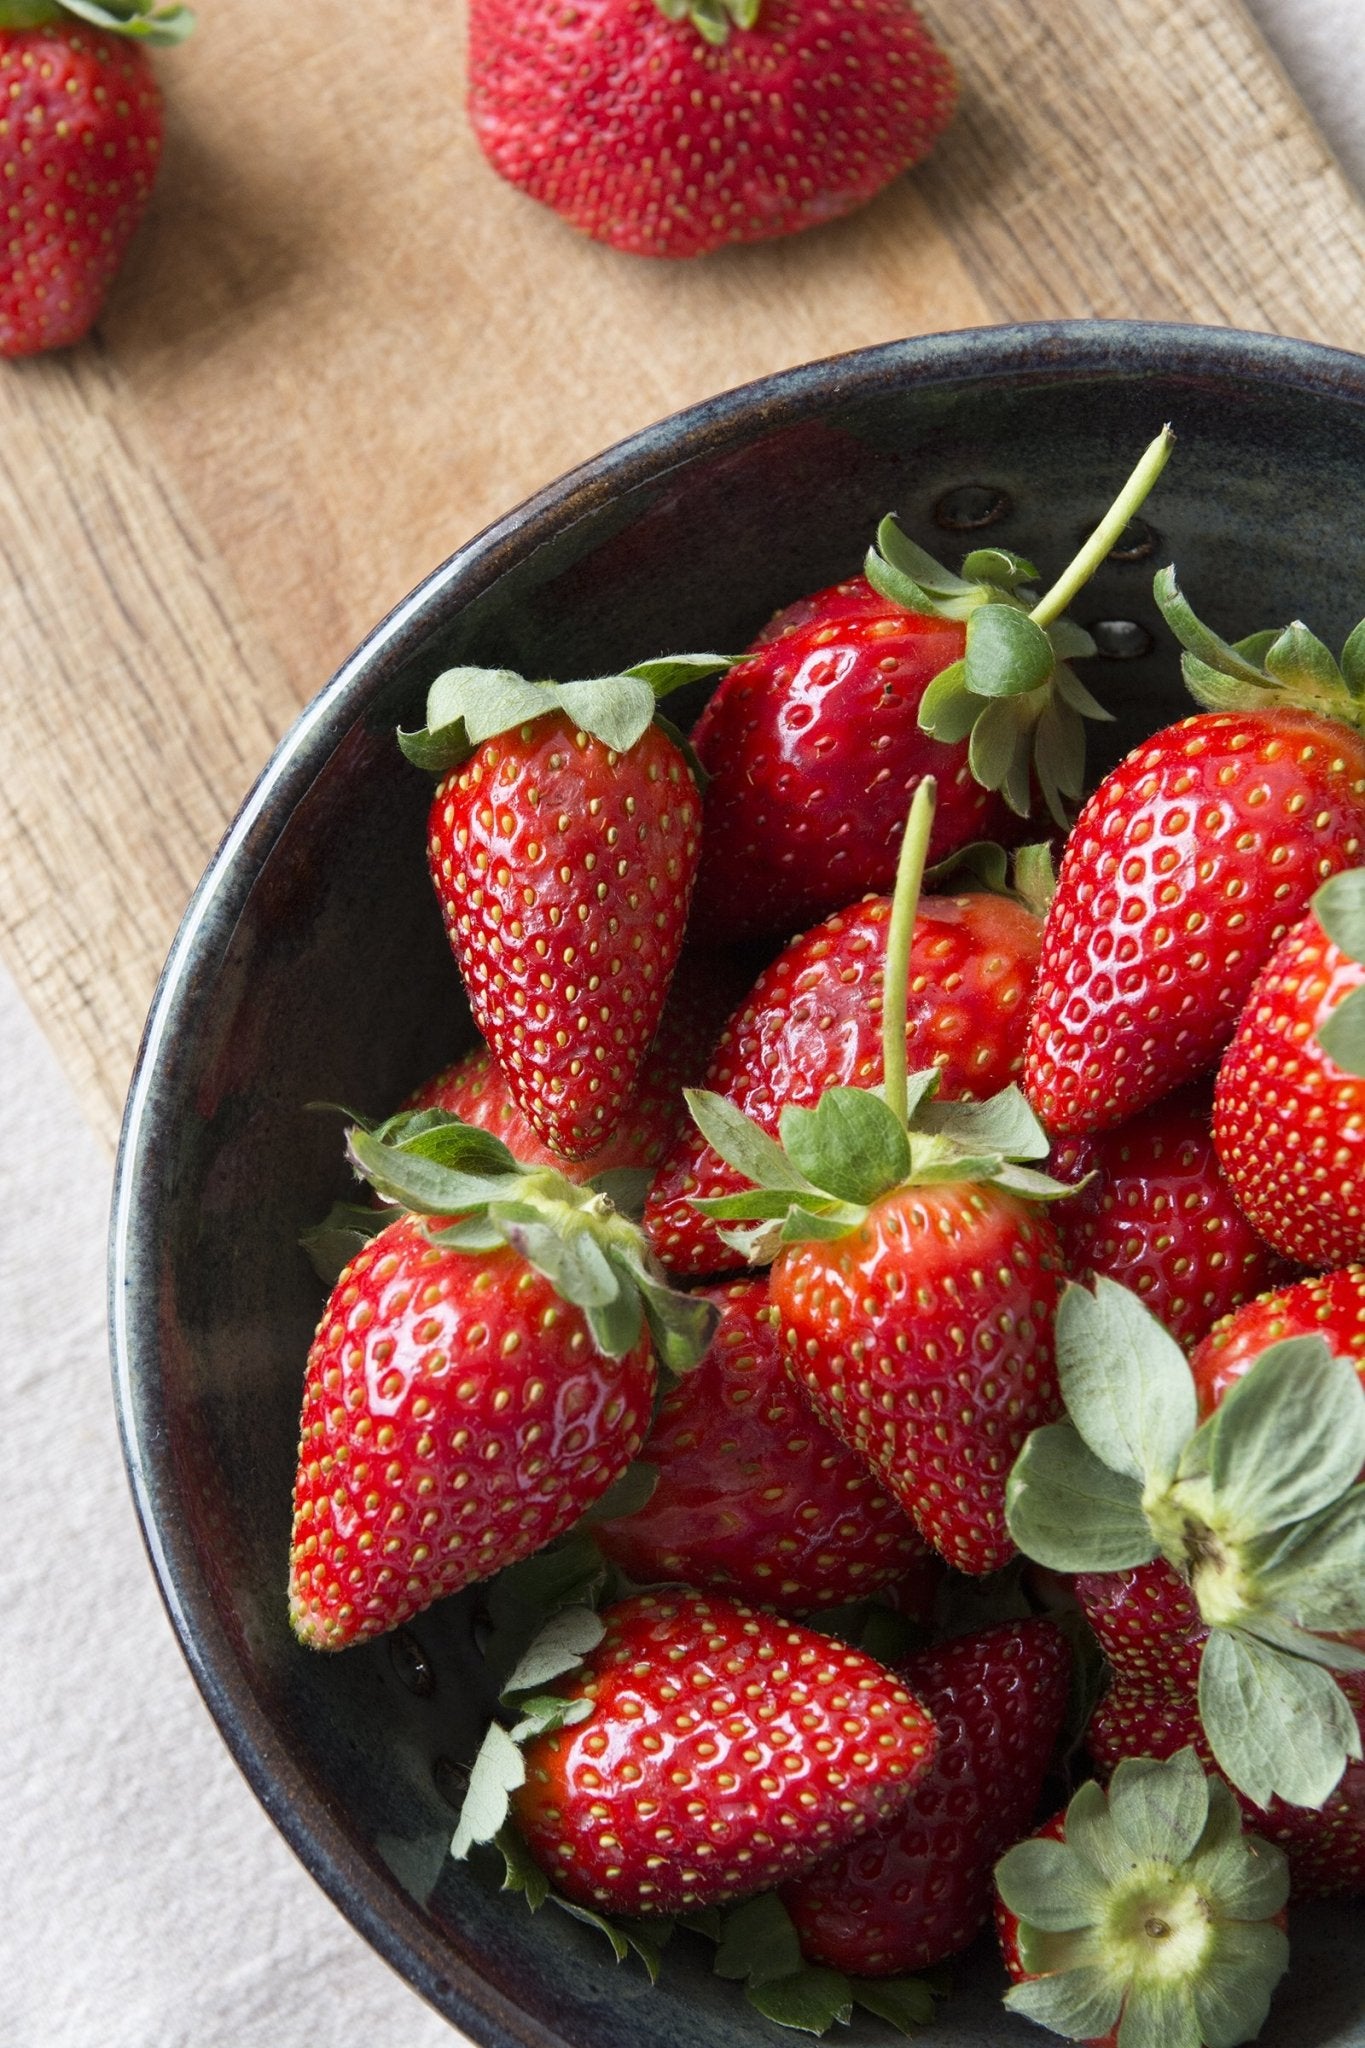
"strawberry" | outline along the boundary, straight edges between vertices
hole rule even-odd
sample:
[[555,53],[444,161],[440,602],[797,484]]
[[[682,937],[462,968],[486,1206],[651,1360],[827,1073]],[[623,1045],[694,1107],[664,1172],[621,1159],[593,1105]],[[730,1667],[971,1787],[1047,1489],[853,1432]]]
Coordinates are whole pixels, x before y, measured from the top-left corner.
[[923,775],[933,774],[939,794],[929,859],[939,861],[971,841],[1008,833],[1013,812],[1028,817],[1035,774],[1056,825],[1068,824],[1066,801],[1082,792],[1085,716],[1108,717],[1067,666],[1070,658],[1095,653],[1091,638],[1059,614],[1150,487],[1170,447],[1165,435],[1149,450],[1094,537],[1044,598],[1027,586],[1038,577],[1033,565],[997,547],[974,550],[956,576],[914,543],[891,517],[883,521],[862,577],[808,597],[779,615],[713,694],[694,731],[696,750],[709,776],[696,910],[708,930],[725,939],[792,930],[893,882],[907,802]]
[[1310,914],[1287,935],[1263,968],[1218,1071],[1212,1129],[1223,1169],[1245,1214],[1262,1237],[1289,1256],[1315,1266],[1334,1266],[1365,1257],[1365,993],[1365,867],[1337,875],[1314,894]]
[[1365,1267],[1355,1266],[1320,1276],[1310,1276],[1276,1292],[1265,1294],[1221,1320],[1191,1354],[1191,1363],[1201,1415],[1210,1415],[1231,1386],[1244,1375],[1264,1349],[1286,1337],[1321,1335],[1335,1355],[1354,1360],[1358,1371],[1365,1377]]
[[727,667],[716,657],[684,656],[638,666],[622,675],[562,685],[531,683],[509,672],[462,668],[444,672],[430,688],[425,729],[399,736],[408,759],[439,776],[427,828],[429,869],[478,1028],[489,1043],[519,1108],[553,1151],[580,1161],[601,1150],[625,1115],[660,1018],[681,945],[698,853],[700,799],[683,746],[654,720],[657,697],[680,683]]
[[579,1162],[565,1160],[548,1146],[517,1105],[503,1073],[486,1046],[479,1046],[442,1070],[408,1098],[405,1109],[438,1108],[499,1138],[523,1165],[556,1167],[573,1181],[582,1182],[616,1168],[655,1168],[669,1148],[684,1111],[679,1088],[660,1092],[646,1076],[611,1138],[598,1150]]
[[1067,1706],[1070,1657],[1065,1638],[1053,1621],[1036,1618],[970,1634],[922,1653],[900,1667],[906,1683],[934,1718],[939,1737],[933,1763],[914,1788],[905,1812],[784,1887],[782,1895],[809,1961],[861,1976],[881,1976],[927,1968],[964,1948],[989,1915],[994,1862],[1030,1826]]
[[303,1399],[291,1553],[290,1608],[295,1631],[311,1647],[336,1650],[395,1626],[434,1601],[537,1550],[574,1522],[622,1474],[648,1429],[656,1378],[654,1343],[678,1364],[691,1364],[709,1342],[715,1315],[707,1305],[672,1296],[650,1266],[639,1233],[598,1196],[549,1171],[522,1171],[498,1140],[430,1110],[348,1135],[351,1158],[387,1200],[410,1206],[359,1250],[331,1293],[309,1355]]
[[[763,973],[721,1036],[705,1076],[704,1088],[723,1097],[771,1136],[786,1107],[810,1107],[829,1086],[876,1086],[882,1078],[882,986],[892,902],[870,898],[845,910],[793,941]],[[944,1099],[988,1095],[1004,1088],[1021,1069],[1025,1017],[1039,941],[1039,918],[1021,902],[984,892],[921,900],[913,933],[906,1045],[914,1067],[935,1067]],[[693,1203],[739,1192],[746,1183],[697,1130],[683,1130],[656,1175],[645,1209],[645,1232],[669,1272],[694,1277],[726,1270],[743,1261]]]
[[1088,1181],[1074,1201],[1058,1205],[1057,1220],[1068,1273],[1082,1281],[1103,1273],[1134,1290],[1178,1341],[1191,1347],[1227,1312],[1288,1276],[1287,1267],[1248,1224],[1219,1168],[1209,1124],[1209,1103],[1202,1091],[1191,1091],[1163,1102],[1117,1129],[1087,1138],[1059,1140],[1049,1170],[1066,1183]]
[[70,9],[56,0],[0,0],[0,165],[5,173],[6,257],[0,269],[0,356],[18,357],[75,344],[90,330],[148,204],[159,166],[164,127],[162,94],[142,43],[174,43],[194,25],[188,8],[145,0],[86,0]]
[[907,0],[868,0],[851,14],[821,0],[593,0],[567,11],[547,0],[473,0],[469,15],[469,114],[482,150],[497,173],[592,237],[635,255],[687,257],[734,243],[769,239],[828,221],[863,204],[926,153],[951,116],[957,92],[952,66]]
[[1229,1041],[1261,967],[1324,879],[1357,861],[1365,844],[1365,742],[1358,685],[1365,676],[1365,635],[1348,641],[1341,668],[1302,625],[1231,648],[1201,625],[1181,596],[1170,570],[1157,576],[1157,600],[1186,647],[1183,670],[1193,695],[1211,709],[1164,730],[1132,752],[1095,790],[1069,839],[1046,923],[1024,1086],[1045,1127],[1061,1135],[1084,1135],[1125,1121],[1212,1066]]
[[1106,1792],[1092,1781],[1028,1841],[1011,1849],[997,1868],[997,1922],[1003,1958],[1014,1985],[1004,2000],[1010,2009],[1062,2035],[1096,2044],[1159,2043],[1162,2048],[1232,2048],[1257,2036],[1288,1960],[1284,1910],[1288,1887],[1284,1857],[1272,1844],[1241,1832],[1237,1806],[1223,1782],[1205,1776],[1193,1751],[1186,1747],[1165,1761],[1131,1760],[1119,1766]]
[[1069,1419],[1030,1436],[1006,1489],[1008,1526],[1021,1551],[1052,1571],[1076,1573],[1075,1588],[1126,1693],[1173,1706],[1195,1699],[1209,1753],[1231,1785],[1262,1809],[1275,1797],[1301,1807],[1320,1807],[1361,1749],[1354,1713],[1333,1672],[1365,1668],[1365,1492],[1355,1484],[1365,1457],[1365,1385],[1352,1363],[1333,1355],[1317,1334],[1272,1343],[1200,1424],[1194,1374],[1180,1347],[1132,1294],[1103,1278],[1092,1293],[1075,1285],[1064,1294],[1055,1323],[1057,1366]]
[[935,1724],[901,1681],[861,1651],[718,1596],[681,1590],[675,1594],[639,1594],[606,1610],[603,1638],[575,1675],[555,1688],[559,1701],[588,1704],[586,1717],[529,1737],[524,1750],[524,1782],[512,1792],[513,1819],[531,1855],[564,1895],[590,1909],[638,1915],[690,1910],[767,1890],[897,1811],[933,1760]]
[[[1246,1825],[1282,1850],[1288,1862],[1294,1898],[1365,1892],[1365,1761],[1349,1761],[1338,1784],[1320,1808],[1310,1809],[1273,1798],[1263,1807],[1236,1792]],[[1087,1744],[1097,1769],[1107,1777],[1126,1756],[1165,1758],[1188,1745],[1209,1769],[1215,1763],[1201,1723],[1196,1695],[1167,1688],[1149,1690],[1120,1681],[1111,1687],[1092,1716],[1087,1731]],[[1357,1731],[1365,1744],[1365,1673],[1346,1673],[1339,1682],[1355,1716]]]
[[597,1522],[594,1534],[604,1553],[640,1585],[675,1579],[796,1614],[853,1602],[911,1575],[925,1549],[908,1517],[877,1486],[867,1468],[816,1419],[785,1373],[766,1278],[736,1282],[702,1292],[721,1313],[716,1335],[706,1358],[663,1399],[644,1454],[659,1476],[648,1503],[627,1518]]
[[697,1125],[722,1158],[751,1183],[748,1193],[697,1202],[704,1213],[723,1223],[754,1219],[749,1229],[727,1233],[742,1257],[772,1261],[771,1288],[789,1369],[823,1420],[873,1468],[941,1556],[970,1574],[994,1572],[1014,1553],[1004,1529],[1004,1485],[1009,1467],[1029,1428],[1058,1412],[1050,1336],[1060,1255],[1054,1232],[1034,1204],[1068,1191],[1016,1162],[1045,1153],[1046,1140],[1015,1089],[984,1104],[936,1101],[937,1068],[906,1077],[906,1005],[916,893],[932,814],[932,779],[920,784],[911,809],[887,943],[882,1060],[885,1096],[863,1089],[827,1086],[813,1110],[788,1104],[780,1116],[781,1145],[730,1101],[716,1094],[688,1092]]

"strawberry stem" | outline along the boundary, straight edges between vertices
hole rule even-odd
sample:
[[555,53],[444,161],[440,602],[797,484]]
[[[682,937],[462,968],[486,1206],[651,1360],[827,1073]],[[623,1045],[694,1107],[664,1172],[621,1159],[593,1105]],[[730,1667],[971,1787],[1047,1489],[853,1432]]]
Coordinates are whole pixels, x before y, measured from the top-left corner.
[[936,807],[936,779],[927,775],[917,787],[908,815],[900,851],[887,944],[883,989],[883,1043],[885,1100],[902,1127],[906,1127],[908,1106],[906,1042],[909,962],[921,886]]
[[1057,619],[1110,552],[1125,526],[1140,508],[1165,467],[1176,439],[1170,426],[1165,424],[1146,450],[1103,519],[1062,574],[1029,613],[1035,623],[1045,628]]

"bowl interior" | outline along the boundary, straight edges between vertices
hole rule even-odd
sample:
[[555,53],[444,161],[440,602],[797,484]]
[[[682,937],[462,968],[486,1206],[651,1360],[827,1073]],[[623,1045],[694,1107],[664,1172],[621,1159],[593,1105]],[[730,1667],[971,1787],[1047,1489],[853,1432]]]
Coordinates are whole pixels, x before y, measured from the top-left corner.
[[[1188,330],[1090,326],[1004,330],[895,345],[781,377],[668,422],[565,481],[452,559],[365,646],[289,735],[199,890],[163,979],[129,1106],[114,1221],[113,1310],[116,1374],[130,1470],[162,1590],[202,1688],[244,1770],[314,1874],[419,1992],[489,2046],[744,2048],[779,2036],[709,1971],[705,1945],[680,1937],[654,1991],[635,1964],[616,1969],[599,1937],[549,1908],[533,1919],[484,1872],[450,1865],[452,1766],[469,1755],[484,1706],[469,1637],[470,1598],[443,1603],[395,1637],[330,1659],[299,1649],[286,1626],[284,1587],[301,1370],[323,1294],[296,1240],[347,1185],[331,1103],[382,1113],[473,1037],[423,866],[427,783],[397,755],[393,727],[418,722],[427,682],[457,659],[568,678],[675,648],[741,648],[779,604],[855,570],[884,512],[954,565],[968,547],[1000,541],[1055,575],[1161,421],[1172,420],[1180,442],[1126,559],[1110,559],[1073,609],[1083,623],[1106,622],[1114,652],[1084,670],[1117,722],[1091,732],[1095,771],[1185,708],[1172,644],[1150,599],[1153,569],[1172,557],[1201,615],[1232,635],[1301,616],[1338,647],[1360,606],[1365,363],[1300,345]],[[1364,2041],[1365,1965],[1344,1909],[1299,1914],[1293,1968],[1263,2039],[1296,2047]],[[922,2037],[927,2047],[1040,2038],[999,2009],[1000,1970],[986,1946],[954,1970],[959,1991]],[[869,2019],[850,2038],[891,2038]]]

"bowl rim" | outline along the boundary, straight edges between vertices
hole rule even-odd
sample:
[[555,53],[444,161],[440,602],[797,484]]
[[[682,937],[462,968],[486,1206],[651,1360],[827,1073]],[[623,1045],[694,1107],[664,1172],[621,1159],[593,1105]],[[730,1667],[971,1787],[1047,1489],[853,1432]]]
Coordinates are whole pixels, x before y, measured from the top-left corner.
[[1365,356],[1307,340],[1231,328],[1132,319],[1010,323],[901,338],[780,370],[685,407],[624,438],[544,486],[442,559],[369,633],[286,730],[243,801],[190,898],[157,982],[127,1096],[114,1174],[108,1257],[109,1340],[120,1441],[142,1537],[171,1626],[220,1734],[256,1796],[305,1867],[361,1935],[419,1995],[484,2048],[566,2048],[558,2030],[548,2032],[449,1951],[437,1926],[359,1847],[308,1776],[281,1747],[239,1666],[186,1531],[163,1527],[155,1506],[170,1469],[164,1436],[142,1412],[137,1371],[138,1338],[132,1316],[140,1201],[148,1170],[148,1143],[179,1018],[192,986],[214,967],[289,815],[380,684],[383,664],[420,637],[457,584],[473,599],[510,568],[614,499],[696,458],[751,439],[756,411],[768,431],[869,397],[898,371],[926,387],[1138,372],[1217,374],[1365,403]]

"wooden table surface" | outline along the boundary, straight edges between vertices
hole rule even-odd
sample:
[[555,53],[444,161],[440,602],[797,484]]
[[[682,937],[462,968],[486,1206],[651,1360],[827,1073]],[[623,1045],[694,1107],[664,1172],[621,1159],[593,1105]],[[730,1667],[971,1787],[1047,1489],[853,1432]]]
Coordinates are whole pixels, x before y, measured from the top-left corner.
[[462,117],[462,16],[457,6],[400,0],[281,9],[270,0],[203,1],[198,34],[158,59],[170,103],[167,156],[154,206],[94,339],[63,355],[0,367],[0,949],[98,1130],[111,1142],[154,979],[190,890],[273,742],[366,630],[428,570],[480,527],[577,461],[676,407],[791,363],[903,335],[1031,317],[1128,316],[1210,321],[1359,346],[1365,305],[1365,212],[1237,0],[938,0],[923,7],[960,64],[964,103],[936,156],[858,216],[792,240],[689,264],[654,264],[597,248],[503,185],[485,168]]

